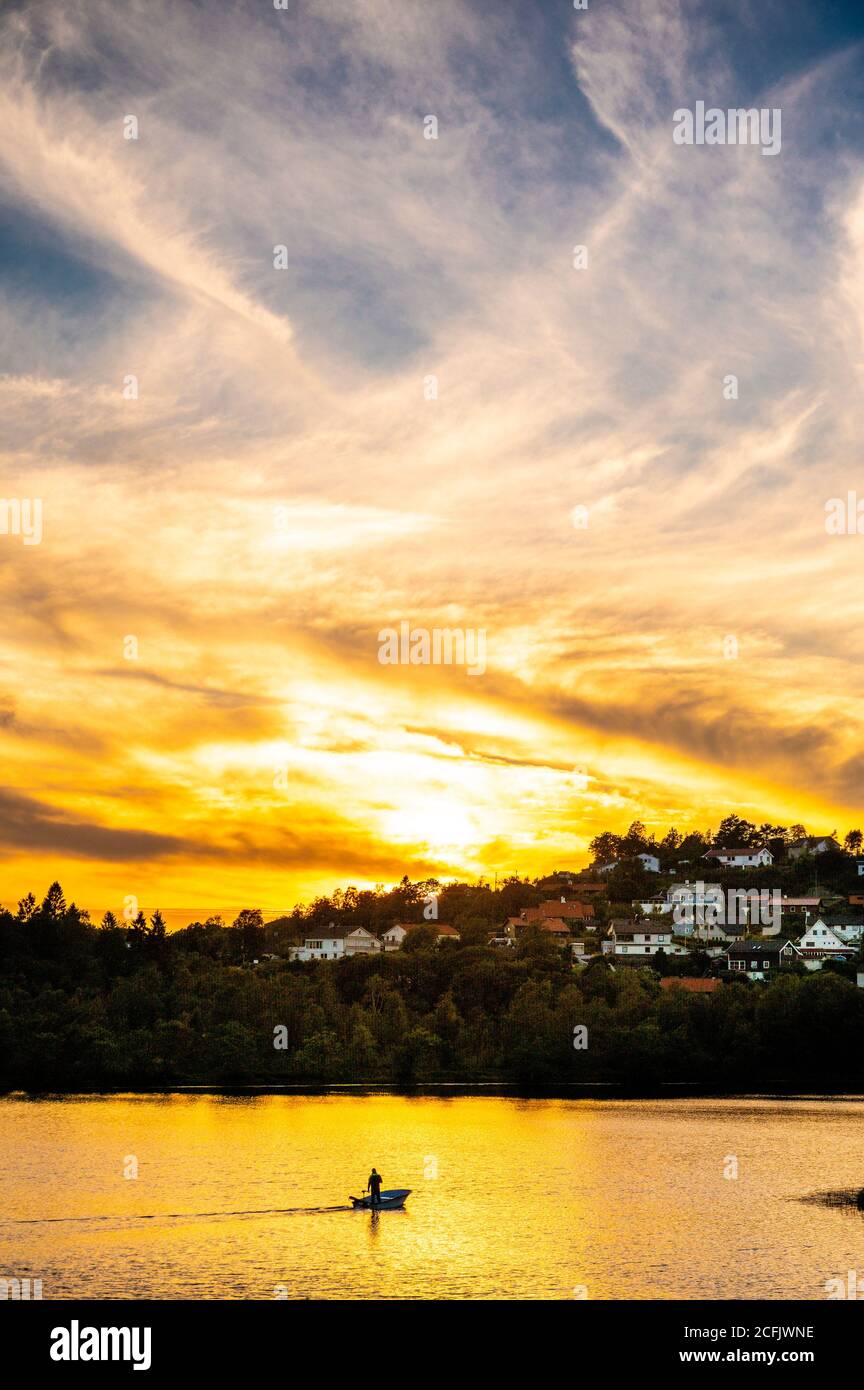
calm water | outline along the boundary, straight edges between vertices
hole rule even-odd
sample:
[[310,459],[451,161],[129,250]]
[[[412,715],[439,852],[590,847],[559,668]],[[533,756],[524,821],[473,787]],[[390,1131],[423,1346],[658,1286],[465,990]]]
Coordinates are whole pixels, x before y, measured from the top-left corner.
[[[126,1096],[33,1101],[0,1099],[0,1275],[43,1279],[43,1298],[272,1298],[280,1285],[290,1298],[572,1298],[580,1285],[591,1299],[710,1298],[825,1298],[825,1280],[864,1268],[864,1212],[800,1199],[864,1186],[864,1104],[849,1100],[540,1101],[492,1098]],[[372,1162],[382,1171],[386,1185],[413,1188],[405,1212],[376,1214],[336,1208],[361,1190]],[[738,1159],[738,1179],[723,1178],[731,1155]],[[133,1156],[138,1162],[138,1179],[123,1178]]]

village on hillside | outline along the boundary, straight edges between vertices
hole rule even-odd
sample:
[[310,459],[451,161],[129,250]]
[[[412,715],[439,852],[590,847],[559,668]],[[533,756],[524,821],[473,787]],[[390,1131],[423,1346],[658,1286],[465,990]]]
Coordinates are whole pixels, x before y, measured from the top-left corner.
[[[625,837],[598,836],[591,848],[616,851],[617,857],[595,861],[583,872],[557,871],[531,886],[541,891],[541,901],[509,914],[481,943],[506,952],[543,939],[564,951],[577,972],[599,957],[613,968],[648,967],[660,974],[663,987],[679,986],[697,993],[711,992],[731,977],[762,980],[787,967],[813,971],[858,963],[864,934],[864,862],[859,831],[851,831],[842,846],[835,835],[810,836],[768,826],[760,831],[733,816],[721,828],[743,831],[744,844],[727,844],[698,837],[699,857],[676,857],[675,850],[693,847],[671,833],[660,846],[647,841],[638,822]],[[315,924],[286,952],[290,961],[336,960],[355,955],[395,951],[418,945],[449,947],[463,940],[458,925],[437,920],[437,897],[429,894],[422,921],[397,921],[378,931],[363,925]],[[864,988],[864,973],[857,973],[858,984]],[[851,887],[860,878],[861,893]]]

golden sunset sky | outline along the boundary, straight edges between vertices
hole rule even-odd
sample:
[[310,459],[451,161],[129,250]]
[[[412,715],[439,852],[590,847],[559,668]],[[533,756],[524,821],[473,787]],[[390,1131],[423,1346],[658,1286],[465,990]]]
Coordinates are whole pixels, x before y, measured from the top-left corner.
[[[283,907],[339,885],[581,867],[594,834],[642,819],[651,830],[709,828],[730,812],[840,834],[862,821],[862,536],[826,534],[825,502],[864,487],[861,435],[864,238],[860,41],[801,9],[793,27],[779,5],[694,6],[667,0],[539,6],[411,0],[220,4],[72,0],[0,9],[0,305],[2,496],[43,499],[42,543],[0,534],[4,613],[0,651],[0,899],[7,903],[58,878],[78,903]],[[697,102],[782,109],[782,150],[674,145],[672,112]],[[486,630],[487,670],[379,664],[378,631],[406,619],[413,626]],[[738,376],[738,400],[723,397],[727,375]]]

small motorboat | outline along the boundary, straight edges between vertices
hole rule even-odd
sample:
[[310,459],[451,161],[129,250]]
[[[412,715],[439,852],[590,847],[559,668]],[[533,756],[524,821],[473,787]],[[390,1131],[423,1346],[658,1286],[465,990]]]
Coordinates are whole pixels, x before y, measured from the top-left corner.
[[411,1194],[411,1189],[381,1190],[379,1202],[373,1206],[370,1194],[359,1198],[353,1196],[349,1197],[355,1209],[394,1210],[403,1208],[407,1197]]

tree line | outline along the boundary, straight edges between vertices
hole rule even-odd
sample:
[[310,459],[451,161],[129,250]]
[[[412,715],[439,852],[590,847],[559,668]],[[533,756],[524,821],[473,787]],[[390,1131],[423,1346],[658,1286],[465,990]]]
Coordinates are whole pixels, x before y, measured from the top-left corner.
[[[482,939],[488,925],[525,897],[543,897],[539,885],[455,885],[440,894],[464,928],[463,941],[435,946],[434,922],[423,926],[421,905],[429,885],[404,882],[397,889],[397,921],[411,912],[419,925],[408,950],[325,962],[264,961],[261,951],[288,930],[292,917],[266,927],[260,913],[247,909],[229,926],[214,918],[167,935],[159,913],[122,924],[108,916],[97,927],[53,884],[41,903],[29,895],[14,913],[0,912],[0,1085],[5,1089],[54,1090],[243,1084],[364,1082],[409,1087],[425,1081],[505,1080],[527,1086],[603,1080],[640,1091],[668,1082],[692,1081],[707,1089],[733,1090],[779,1082],[828,1088],[858,1085],[864,1035],[864,997],[845,966],[811,975],[792,968],[765,985],[733,980],[710,995],[661,990],[659,971],[707,972],[707,958],[657,960],[657,969],[614,969],[602,958],[576,972],[563,952],[537,929],[527,928],[514,951],[491,948]],[[380,915],[387,893],[354,896],[340,914]],[[300,910],[293,931],[302,936],[311,917],[309,908]],[[311,907],[314,915],[334,909],[331,898]],[[585,1029],[586,1046],[574,1046],[577,1029]]]

